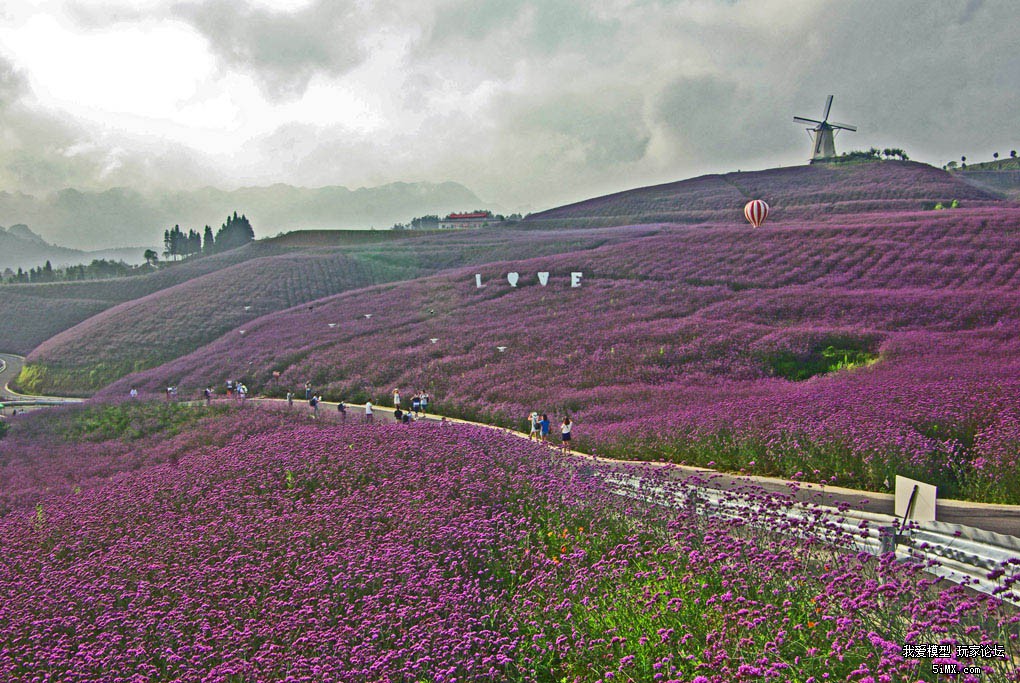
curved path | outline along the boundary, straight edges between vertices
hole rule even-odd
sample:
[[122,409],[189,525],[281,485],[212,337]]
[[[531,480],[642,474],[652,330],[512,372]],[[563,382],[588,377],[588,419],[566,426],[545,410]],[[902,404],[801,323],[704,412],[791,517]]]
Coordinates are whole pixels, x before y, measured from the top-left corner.
[[[670,467],[676,478],[681,480],[696,477],[712,488],[727,490],[756,485],[767,491],[788,494],[803,502],[834,506],[845,506],[850,509],[892,516],[894,512],[894,494],[871,492],[785,480],[779,478],[728,474],[705,468],[672,465],[665,463],[627,461],[598,458],[599,462],[623,468],[644,465],[655,467]],[[968,526],[1020,538],[1020,506],[990,504],[944,499],[938,499],[936,517],[939,522]],[[451,418],[446,418],[450,423],[468,424],[502,431],[527,440],[529,435],[513,430]],[[319,415],[330,421],[337,421],[336,403],[322,402],[319,409]],[[393,422],[393,408],[374,406],[375,421]],[[348,404],[347,421],[363,421],[364,405]],[[295,400],[294,409],[307,413],[311,411],[306,402]],[[278,404],[286,403],[281,399],[252,399],[260,402]],[[575,451],[569,451],[574,457],[592,459],[590,455]],[[442,417],[430,414],[427,419],[435,421]]]
[[10,406],[28,406],[55,405],[81,402],[82,399],[62,397],[29,395],[18,393],[10,388],[9,383],[15,380],[20,373],[25,359],[19,355],[0,353],[0,402]]
[[[794,482],[772,477],[744,476],[721,473],[706,468],[671,466],[675,477],[682,479],[697,477],[713,488],[728,490],[754,484],[768,491],[793,495],[798,501],[835,506],[843,505],[855,510],[888,515],[894,515],[894,495],[887,493],[871,492],[807,483]],[[988,504],[944,499],[938,499],[936,515],[937,521],[968,526],[1020,538],[1020,506]],[[11,354],[0,354],[0,397],[15,399],[5,402],[9,405],[46,405],[81,402],[75,398],[24,395],[10,390],[8,383],[18,376],[25,358]],[[319,416],[330,421],[337,421],[336,403],[324,402],[320,404]],[[502,431],[527,439],[527,435],[516,431],[447,417],[450,423],[469,424]],[[376,421],[393,422],[393,408],[374,406]],[[363,421],[364,405],[349,404],[347,419],[351,421]],[[635,462],[599,459],[621,468],[635,466]],[[297,400],[294,405],[294,411],[311,412],[305,401]],[[250,399],[261,403],[286,404],[283,399]],[[582,458],[592,458],[586,454],[570,450],[571,455]],[[671,467],[664,463],[643,463],[655,467]],[[426,419],[439,420],[439,416],[431,415]]]

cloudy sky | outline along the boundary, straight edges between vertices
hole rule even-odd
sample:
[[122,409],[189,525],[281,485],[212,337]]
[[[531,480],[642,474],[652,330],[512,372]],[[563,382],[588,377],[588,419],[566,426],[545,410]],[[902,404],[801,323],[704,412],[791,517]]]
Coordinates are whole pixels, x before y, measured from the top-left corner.
[[924,161],[940,165],[965,153],[973,161],[1019,147],[1020,52],[1014,49],[1020,18],[1015,0],[396,0],[27,0],[0,4],[0,190],[41,194],[68,186],[86,189],[126,186],[149,189],[272,184],[369,186],[395,181],[458,181],[500,208],[535,210],[616,190],[714,172],[803,163],[810,153],[810,139],[791,116],[819,117],[827,94],[835,94],[832,119],[858,125],[860,131],[837,136],[837,149],[895,146]]

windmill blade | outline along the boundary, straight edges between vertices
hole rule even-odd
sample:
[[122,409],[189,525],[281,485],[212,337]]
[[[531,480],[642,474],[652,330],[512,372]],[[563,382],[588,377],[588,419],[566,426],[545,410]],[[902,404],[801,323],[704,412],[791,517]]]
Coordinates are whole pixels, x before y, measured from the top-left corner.
[[827,100],[825,108],[823,117],[823,121],[827,121],[830,111],[834,96],[830,95]]
[[847,124],[833,122],[828,124],[830,126],[835,129],[843,129],[856,132],[858,127]]
[[820,125],[823,121],[819,121],[802,117],[793,116],[793,121],[799,123]]

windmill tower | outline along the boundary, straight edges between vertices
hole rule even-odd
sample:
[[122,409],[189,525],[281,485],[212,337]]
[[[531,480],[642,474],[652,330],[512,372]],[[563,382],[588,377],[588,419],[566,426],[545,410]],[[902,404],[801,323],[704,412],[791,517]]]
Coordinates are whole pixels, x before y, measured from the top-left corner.
[[811,163],[827,160],[836,156],[834,144],[834,130],[841,130],[857,131],[856,126],[828,121],[829,114],[834,96],[830,95],[827,100],[822,121],[794,116],[793,121],[799,123],[812,124],[812,128],[807,129],[809,133],[814,133],[814,145]]

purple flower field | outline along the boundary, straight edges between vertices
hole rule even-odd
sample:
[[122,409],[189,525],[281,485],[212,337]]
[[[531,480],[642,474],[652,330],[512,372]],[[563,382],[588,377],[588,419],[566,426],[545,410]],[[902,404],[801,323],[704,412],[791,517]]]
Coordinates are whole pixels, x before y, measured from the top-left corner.
[[[244,408],[186,423],[176,439],[156,430],[132,442],[137,457],[126,460],[100,426],[134,413],[93,406],[20,418],[0,445],[0,491],[23,490],[0,519],[0,679],[23,681],[479,681],[570,681],[633,680],[684,683],[723,683],[741,680],[811,681],[934,681],[930,658],[903,659],[904,643],[947,644],[951,654],[937,661],[980,664],[984,674],[958,680],[1019,680],[1014,664],[1017,615],[995,601],[934,583],[913,567],[854,553],[853,539],[834,531],[833,544],[803,541],[796,527],[773,528],[764,518],[725,521],[611,495],[601,487],[597,465],[559,459],[542,446],[486,429],[434,424],[325,426],[306,422],[296,414]],[[23,457],[18,447],[46,432],[48,425],[66,433],[43,457]],[[972,661],[958,656],[957,645],[1002,645],[1006,657]],[[759,495],[764,508],[782,508],[783,497]],[[637,469],[667,488],[683,485]],[[82,458],[108,471],[80,471]],[[829,524],[820,510],[809,524]]]
[[[662,228],[659,233],[576,253],[508,261],[453,271],[408,283],[360,290],[262,318],[181,359],[114,384],[104,394],[119,397],[133,384],[153,392],[176,383],[192,390],[240,377],[259,392],[280,396],[310,380],[326,397],[383,402],[393,387],[430,389],[436,412],[520,427],[531,409],[574,416],[579,445],[602,454],[641,459],[663,459],[879,489],[897,473],[933,481],[949,496],[1020,504],[1016,425],[1020,403],[1017,357],[1020,322],[1020,264],[1015,257],[1020,208],[1000,207],[827,218],[825,222],[787,222],[771,230],[712,226]],[[840,371],[818,371],[830,358],[857,358]],[[581,288],[568,287],[572,270],[585,273]],[[517,289],[503,279],[510,270],[522,274]],[[548,287],[537,284],[538,271],[551,272]],[[475,289],[475,272],[482,274],[487,287]]]
[[4,285],[0,288],[0,318],[6,322],[0,329],[0,351],[25,354],[50,337],[119,303],[147,296],[153,293],[251,259],[282,253],[274,244],[256,243],[224,253],[180,263],[148,275],[104,280]]
[[[624,230],[559,231],[540,238],[531,233],[517,233],[513,239],[491,232],[481,232],[414,235],[403,239],[332,248],[282,249],[274,244],[256,245],[268,255],[195,277],[119,304],[78,324],[55,327],[54,322],[69,322],[65,313],[76,316],[82,307],[62,299],[42,301],[45,310],[54,309],[59,315],[39,316],[35,297],[26,298],[24,306],[7,308],[9,326],[26,331],[18,338],[36,338],[40,327],[54,335],[31,352],[32,367],[19,380],[21,390],[33,393],[84,396],[129,373],[175,359],[261,316],[334,294],[387,282],[409,279],[465,263],[588,249],[656,231],[645,228]],[[190,261],[168,269],[189,272],[196,270]],[[149,285],[149,278],[132,278]],[[6,334],[0,329],[0,343]]]
[[974,187],[939,169],[916,162],[887,161],[878,163],[836,165],[828,164],[806,165],[752,172],[737,172],[706,176],[606,195],[533,214],[524,223],[535,226],[618,224],[633,222],[697,222],[742,223],[743,217],[733,209],[754,198],[766,199],[772,208],[769,221],[796,219],[817,219],[828,214],[851,214],[882,211],[913,211],[931,209],[938,202],[948,203],[955,198],[971,208],[1000,203],[996,196]]

